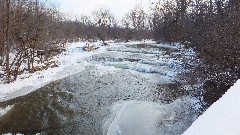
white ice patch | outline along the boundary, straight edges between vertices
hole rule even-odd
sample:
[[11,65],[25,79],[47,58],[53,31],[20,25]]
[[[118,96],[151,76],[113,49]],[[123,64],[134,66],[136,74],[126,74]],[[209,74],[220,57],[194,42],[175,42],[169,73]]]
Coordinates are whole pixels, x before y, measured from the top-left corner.
[[97,68],[91,72],[92,75],[97,76],[102,76],[108,74],[112,74],[118,71],[119,70],[113,67],[108,67],[98,64],[95,65]]
[[149,82],[155,83],[158,84],[167,84],[172,83],[172,78],[168,76],[164,76],[159,74],[145,73],[141,74],[140,75],[138,71],[131,70],[128,72],[130,72],[135,75],[140,76],[140,78],[144,78],[143,79],[148,81]]
[[154,73],[159,74],[165,76],[173,77],[174,74],[170,71],[172,70],[164,66],[160,66],[152,65],[137,63],[126,61],[122,62],[106,62],[104,63],[108,66],[114,66],[115,68],[128,69],[140,72],[147,73]]
[[8,106],[4,108],[0,108],[0,117],[1,117],[11,110],[14,106],[15,105],[11,105],[9,106]]
[[159,105],[155,103],[140,101],[128,101],[124,102],[119,102],[112,107],[111,111],[113,112],[113,116],[109,120],[105,122],[105,128],[108,127],[107,134],[110,135],[155,135],[157,132],[157,127],[158,119],[160,118]]
[[192,115],[190,111],[187,104],[192,101],[188,98],[182,98],[184,99],[179,99],[174,102],[170,104],[160,104],[152,102],[142,101],[120,101],[112,105],[111,110],[111,116],[107,118],[104,122],[103,127],[104,134],[111,135],[148,135],[171,134],[181,134],[190,124],[196,117]]

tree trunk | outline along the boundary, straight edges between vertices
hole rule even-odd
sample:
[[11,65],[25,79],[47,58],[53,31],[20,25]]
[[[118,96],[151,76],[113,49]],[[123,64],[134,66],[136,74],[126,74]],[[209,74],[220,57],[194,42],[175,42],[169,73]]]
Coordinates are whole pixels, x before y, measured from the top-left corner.
[[9,33],[10,29],[9,31],[10,27],[10,4],[11,0],[6,0],[7,12],[7,21],[6,36],[6,66],[7,80],[8,84],[11,80],[11,74],[10,63],[9,65],[10,61],[9,55],[10,51],[10,42],[9,35],[10,31]]

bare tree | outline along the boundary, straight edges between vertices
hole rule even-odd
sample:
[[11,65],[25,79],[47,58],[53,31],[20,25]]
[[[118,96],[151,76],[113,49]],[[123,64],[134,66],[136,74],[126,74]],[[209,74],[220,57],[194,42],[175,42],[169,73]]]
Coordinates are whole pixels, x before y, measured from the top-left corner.
[[9,83],[11,79],[10,64],[9,54],[10,52],[10,8],[11,2],[10,0],[6,0],[7,13],[7,17],[6,32],[6,38],[5,36],[6,42],[6,70],[7,76],[7,80]]
[[114,24],[115,23],[115,19],[113,15],[110,11],[110,10],[102,8],[101,9],[93,12],[94,20],[96,23],[98,27],[99,31],[98,30],[98,35],[99,39],[103,41],[103,44],[107,44],[105,42],[106,38],[110,33],[109,34],[110,29]]
[[136,5],[134,9],[130,10],[125,16],[122,21],[123,25],[127,30],[127,34],[126,34],[128,38],[133,38],[139,40],[150,37],[148,31],[150,29],[149,27],[150,25],[148,20],[148,16],[147,14],[140,5]]
[[204,96],[205,101],[211,104],[224,94],[227,89],[240,77],[239,71],[240,71],[238,59],[240,55],[239,39],[240,27],[239,17],[240,13],[239,9],[240,1],[234,0],[212,0],[208,1],[202,0],[179,0],[171,3],[167,0],[160,0],[153,9],[151,25],[154,37],[158,40],[162,40],[164,42],[179,42],[195,49],[198,54],[199,59],[203,61],[205,65],[197,68],[198,76],[200,78],[204,78],[204,87],[205,91]]

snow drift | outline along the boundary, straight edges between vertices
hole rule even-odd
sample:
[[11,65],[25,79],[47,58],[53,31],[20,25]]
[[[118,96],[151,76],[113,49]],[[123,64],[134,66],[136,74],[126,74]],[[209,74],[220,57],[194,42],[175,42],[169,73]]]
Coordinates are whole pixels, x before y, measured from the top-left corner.
[[240,97],[240,80],[238,80],[235,84],[235,85],[230,88],[222,98],[221,98],[216,102],[202,115],[195,121],[192,125],[183,135],[239,135],[240,133]]

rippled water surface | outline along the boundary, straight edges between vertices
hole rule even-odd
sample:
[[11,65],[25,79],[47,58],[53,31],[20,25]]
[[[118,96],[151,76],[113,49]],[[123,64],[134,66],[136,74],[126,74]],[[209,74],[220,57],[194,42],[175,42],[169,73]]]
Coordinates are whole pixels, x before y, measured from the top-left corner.
[[[129,45],[109,48],[107,53],[98,54],[86,59],[91,65],[87,67],[84,71],[79,73],[51,83],[40,89],[25,96],[20,97],[0,103],[0,108],[4,108],[9,105],[13,105],[13,108],[6,114],[0,117],[0,133],[15,133],[34,134],[38,133],[47,134],[84,134],[88,135],[97,134],[117,134],[116,128],[111,128],[114,124],[119,113],[121,109],[127,106],[135,109],[134,111],[128,110],[122,114],[126,115],[135,111],[137,114],[146,111],[141,107],[147,107],[152,106],[152,110],[148,113],[154,112],[159,118],[156,122],[157,125],[154,130],[156,134],[171,135],[175,135],[183,133],[191,124],[196,118],[198,114],[192,107],[191,99],[174,81],[178,73],[184,69],[183,63],[176,59],[185,51],[163,45],[161,46],[146,44],[138,44],[136,45]],[[121,134],[129,134],[131,130],[124,128],[124,124],[120,124],[120,128],[124,130]],[[119,105],[119,109],[112,109]],[[124,119],[120,122],[124,123]]]

